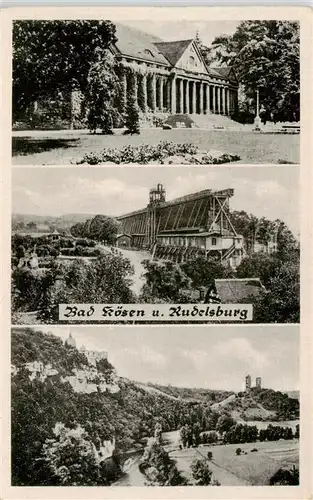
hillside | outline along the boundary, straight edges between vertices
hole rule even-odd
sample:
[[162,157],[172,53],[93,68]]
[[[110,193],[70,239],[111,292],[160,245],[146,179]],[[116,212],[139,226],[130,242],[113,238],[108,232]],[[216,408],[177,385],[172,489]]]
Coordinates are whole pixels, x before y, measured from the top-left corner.
[[228,397],[224,400],[211,406],[211,409],[217,411],[221,410],[229,412],[234,419],[267,421],[272,420],[279,421],[299,419],[299,403],[298,399],[292,398],[286,394],[270,389],[262,389],[252,388],[250,392],[240,392]]
[[208,404],[217,403],[223,400],[233,393],[229,392],[231,391],[215,390],[200,388],[192,388],[174,387],[170,385],[164,386],[156,384],[149,384],[149,386],[156,388],[164,393],[181,400],[193,402],[195,401]]
[[[189,405],[159,393],[150,393],[129,380],[120,378],[114,374],[114,369],[110,363],[97,363],[96,367],[90,365],[85,355],[74,348],[66,346],[58,337],[27,328],[12,328],[12,445],[13,485],[27,485],[42,484],[42,479],[35,470],[49,440],[56,440],[55,433],[59,425],[64,425],[67,430],[83,428],[85,441],[92,447],[102,446],[106,442],[115,440],[116,450],[122,453],[144,447],[148,437],[153,436],[156,423],[160,421],[163,431],[177,430],[185,423],[194,420],[209,422],[211,411],[199,405]],[[107,480],[102,476],[101,481],[96,479],[94,484]]]
[[12,213],[12,221],[13,225],[22,222],[26,224],[30,222],[34,222],[36,224],[50,224],[63,227],[68,227],[73,225],[79,222],[85,222],[88,218],[92,217],[92,214],[78,213],[74,213],[64,214],[60,216],[40,215],[32,214],[28,214]]

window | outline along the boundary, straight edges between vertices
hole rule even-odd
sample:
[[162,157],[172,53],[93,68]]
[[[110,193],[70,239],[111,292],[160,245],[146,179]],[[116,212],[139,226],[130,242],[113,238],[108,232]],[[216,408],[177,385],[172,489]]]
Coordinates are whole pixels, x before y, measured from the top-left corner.
[[216,246],[217,242],[217,240],[214,236],[212,239],[212,246]]
[[188,65],[192,67],[198,66],[197,65],[197,61],[195,57],[194,56],[190,56],[188,59]]

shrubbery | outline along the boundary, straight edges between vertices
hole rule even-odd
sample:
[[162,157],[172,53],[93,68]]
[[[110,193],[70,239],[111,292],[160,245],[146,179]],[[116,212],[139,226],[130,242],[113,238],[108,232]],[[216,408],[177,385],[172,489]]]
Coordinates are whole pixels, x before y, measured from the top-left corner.
[[120,149],[115,148],[113,149],[108,148],[103,150],[99,153],[86,153],[82,159],[76,162],[82,164],[86,163],[90,165],[95,165],[107,162],[118,164],[132,163],[141,164],[147,164],[153,162],[164,163],[167,158],[174,156],[182,156],[189,155],[188,163],[193,164],[221,164],[239,160],[241,158],[235,155],[225,154],[215,156],[208,153],[201,156],[201,158],[193,159],[193,155],[199,153],[198,147],[191,143],[174,143],[170,141],[164,141],[154,145],[148,145],[144,144],[137,146],[127,145]]

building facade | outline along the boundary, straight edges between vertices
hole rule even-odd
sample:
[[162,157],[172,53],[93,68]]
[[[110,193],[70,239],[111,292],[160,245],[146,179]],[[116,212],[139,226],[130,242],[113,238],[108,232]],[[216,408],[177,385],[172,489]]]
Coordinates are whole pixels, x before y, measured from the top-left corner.
[[222,262],[230,264],[234,269],[240,264],[244,251],[243,237],[237,233],[231,221],[229,200],[235,192],[231,189],[227,189],[219,191],[205,190],[178,198],[167,202],[165,188],[161,183],[149,191],[149,202],[146,208],[117,217],[120,224],[120,232],[130,236],[130,247],[149,250],[154,256],[160,259],[169,259],[177,262],[181,262],[197,256],[214,257]]
[[121,72],[122,101],[126,102],[130,89],[135,88],[135,97],[139,107],[144,113],[148,111],[175,114],[220,114],[229,116],[236,110],[238,99],[238,81],[232,68],[222,67],[209,67],[206,63],[201,52],[198,38],[167,42],[147,33],[142,32],[121,24],[116,24],[116,32],[117,42],[110,48],[115,58],[125,70]]

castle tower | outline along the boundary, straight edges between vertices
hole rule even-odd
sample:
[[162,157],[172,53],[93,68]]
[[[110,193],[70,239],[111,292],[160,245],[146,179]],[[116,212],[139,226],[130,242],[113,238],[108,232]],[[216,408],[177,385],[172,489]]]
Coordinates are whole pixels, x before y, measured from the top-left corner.
[[256,377],[256,387],[261,389],[262,385],[262,381],[261,377]]
[[75,348],[76,348],[76,342],[74,338],[72,337],[71,333],[69,333],[69,337],[65,340],[65,344],[68,346]]
[[245,387],[246,391],[249,391],[251,388],[251,376],[249,375],[248,374],[245,378]]
[[157,205],[161,202],[164,202],[165,200],[165,196],[166,194],[164,186],[161,184],[159,182],[155,188],[150,189],[149,194],[149,205]]
[[150,189],[149,194],[149,201],[147,215],[147,239],[149,247],[152,248],[155,243],[157,232],[157,208],[160,203],[165,201],[166,197],[165,189],[163,185],[159,183],[155,188]]

